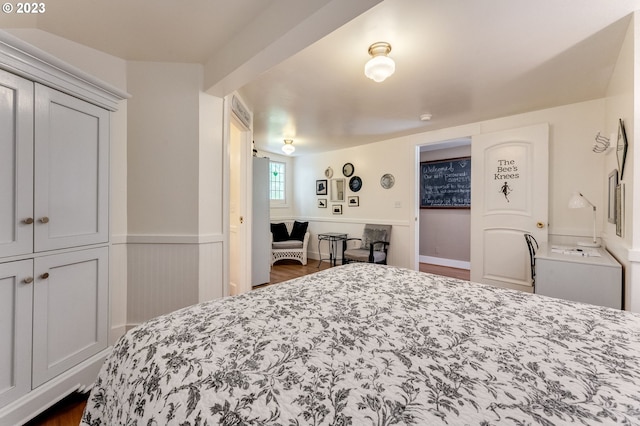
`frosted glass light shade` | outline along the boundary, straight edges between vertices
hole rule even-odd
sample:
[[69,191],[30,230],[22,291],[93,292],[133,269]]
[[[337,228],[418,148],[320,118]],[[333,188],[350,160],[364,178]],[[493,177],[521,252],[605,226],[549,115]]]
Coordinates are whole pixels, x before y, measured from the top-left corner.
[[390,76],[395,72],[395,62],[391,58],[387,56],[391,50],[391,45],[386,42],[376,42],[369,47],[368,52],[372,57],[365,65],[365,69],[364,72],[367,77],[377,82],[381,82]]
[[285,154],[290,155],[295,151],[295,147],[293,145],[293,141],[291,140],[285,140],[284,143],[285,143],[282,148],[282,150]]
[[381,82],[390,76],[395,72],[395,62],[390,57],[386,56],[375,56],[368,61],[365,65],[365,75],[369,78],[377,82]]

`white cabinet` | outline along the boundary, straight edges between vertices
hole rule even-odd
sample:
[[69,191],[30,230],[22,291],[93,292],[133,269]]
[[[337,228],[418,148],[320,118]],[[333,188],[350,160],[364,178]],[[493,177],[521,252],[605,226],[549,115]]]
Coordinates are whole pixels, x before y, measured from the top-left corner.
[[7,101],[0,104],[0,257],[92,244],[108,242],[108,219],[109,111],[46,87],[0,71],[0,92]]
[[622,266],[604,248],[574,248],[566,246],[552,246],[542,243],[536,254],[536,266],[535,293],[562,299],[621,309],[623,300],[622,289]]
[[71,252],[36,258],[34,263],[33,320],[33,373],[32,384],[34,388],[44,383],[107,347],[108,317],[108,247]]
[[107,347],[108,311],[108,247],[77,251],[0,264],[0,298],[3,308],[0,312],[0,334],[3,343],[0,347],[0,407],[7,404]]
[[0,337],[2,344],[0,344],[0,407],[28,393],[31,389],[32,309],[32,297],[33,289],[32,280],[33,260],[24,260],[0,264],[0,299],[2,306],[0,310]]
[[33,83],[9,73],[0,71],[0,140],[0,257],[31,253],[33,249],[33,226],[27,223],[33,216],[33,198],[32,194],[33,180]]
[[101,108],[36,83],[35,88],[35,100],[34,235],[34,246],[36,252],[69,247],[108,242],[108,178],[109,156],[109,112]]
[[86,101],[0,69],[0,339],[0,424],[19,424],[68,393],[91,384],[107,352],[109,323],[108,302],[109,204],[109,111]]

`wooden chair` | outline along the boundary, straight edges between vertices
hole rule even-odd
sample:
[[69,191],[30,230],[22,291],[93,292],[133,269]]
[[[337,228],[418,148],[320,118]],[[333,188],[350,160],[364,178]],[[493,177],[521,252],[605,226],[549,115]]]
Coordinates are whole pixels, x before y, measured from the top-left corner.
[[[387,264],[387,258],[391,229],[391,225],[365,224],[362,238],[348,238],[344,243],[343,263],[358,262],[363,262],[383,264]],[[354,247],[349,248],[349,241],[361,241]]]

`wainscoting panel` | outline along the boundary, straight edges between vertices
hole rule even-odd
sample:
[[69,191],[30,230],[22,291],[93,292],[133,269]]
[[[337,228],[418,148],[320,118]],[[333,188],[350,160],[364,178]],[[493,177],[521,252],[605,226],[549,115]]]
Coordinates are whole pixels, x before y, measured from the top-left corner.
[[109,269],[110,293],[109,303],[110,311],[110,322],[109,345],[113,345],[118,338],[126,332],[127,318],[127,245],[124,243],[113,243],[110,248],[109,261],[110,271]]
[[152,318],[198,302],[199,282],[199,244],[128,244],[128,281],[127,322],[130,326],[135,325]]
[[199,280],[199,302],[202,302],[223,297],[224,295],[223,272],[223,244],[220,240],[220,242],[200,244],[200,254],[199,269],[200,273]]

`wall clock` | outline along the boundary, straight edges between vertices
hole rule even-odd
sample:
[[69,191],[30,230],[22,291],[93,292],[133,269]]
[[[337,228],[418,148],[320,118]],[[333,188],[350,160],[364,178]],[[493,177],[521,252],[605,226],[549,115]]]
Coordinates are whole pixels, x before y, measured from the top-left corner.
[[354,192],[358,192],[361,189],[362,185],[362,181],[360,177],[356,176],[353,176],[349,181],[349,186],[350,190]]
[[344,163],[342,171],[344,176],[346,177],[350,177],[354,172],[354,167],[352,163]]

